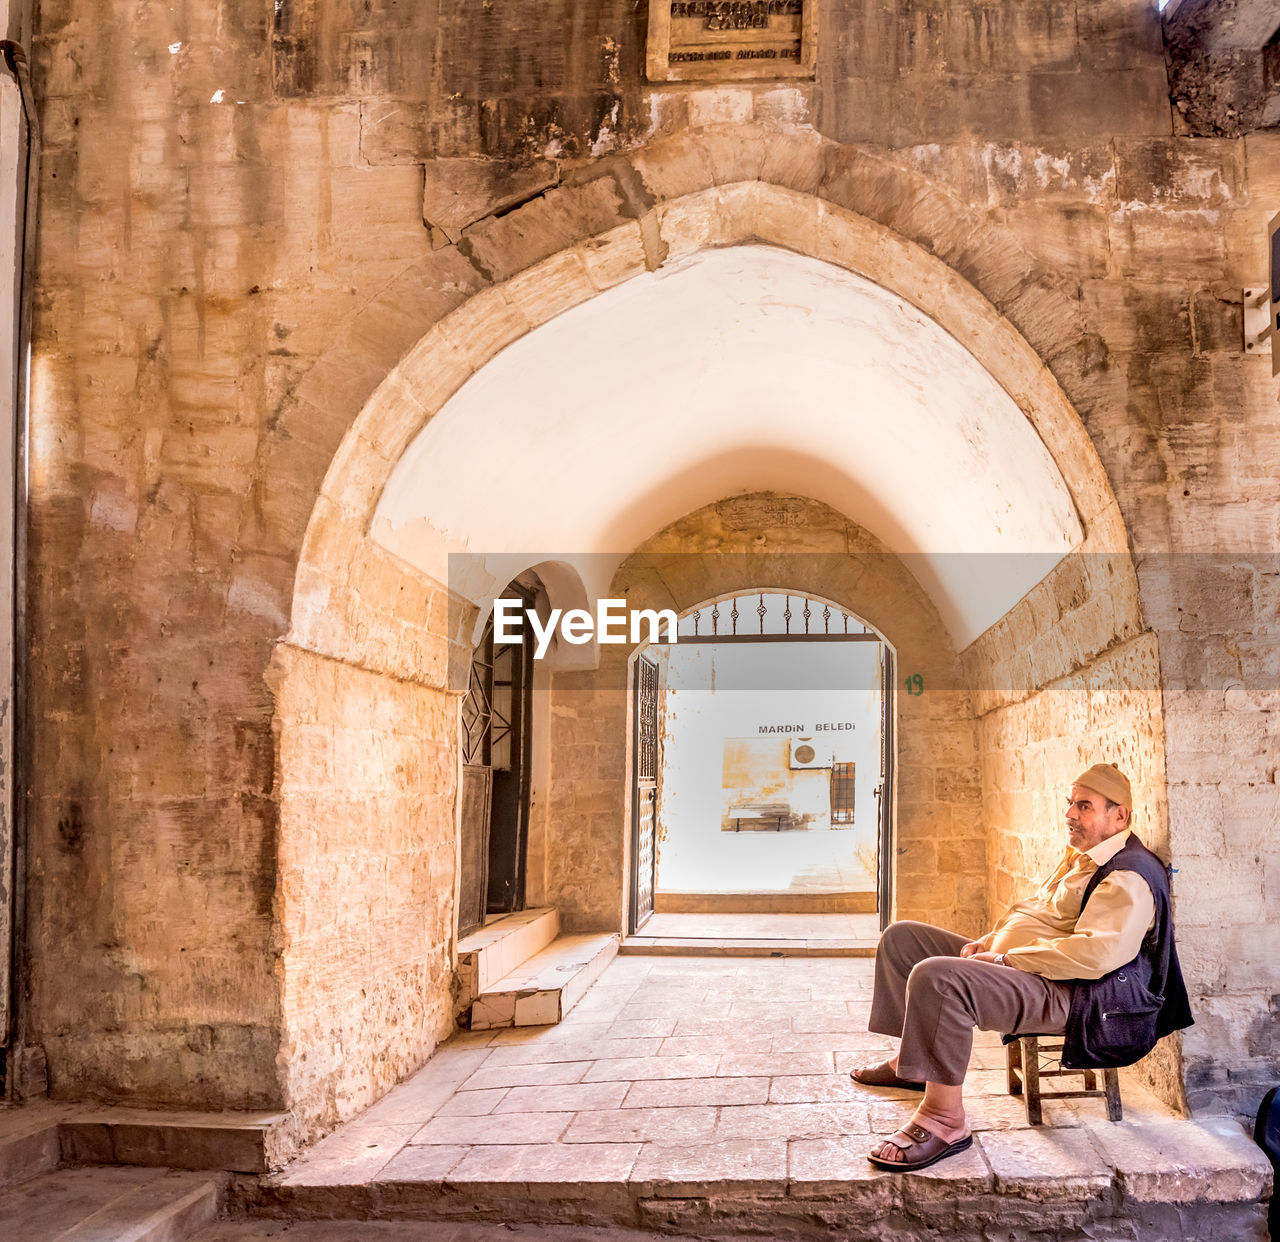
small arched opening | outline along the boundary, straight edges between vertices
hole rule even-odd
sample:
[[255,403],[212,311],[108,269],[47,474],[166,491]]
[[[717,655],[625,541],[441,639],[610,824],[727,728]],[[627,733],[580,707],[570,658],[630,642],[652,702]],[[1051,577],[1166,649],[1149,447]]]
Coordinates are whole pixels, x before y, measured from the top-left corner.
[[711,599],[686,611],[670,638],[647,644],[633,660],[631,934],[701,943],[726,939],[872,943],[892,907],[894,656],[892,647],[860,617],[819,596],[770,588]]

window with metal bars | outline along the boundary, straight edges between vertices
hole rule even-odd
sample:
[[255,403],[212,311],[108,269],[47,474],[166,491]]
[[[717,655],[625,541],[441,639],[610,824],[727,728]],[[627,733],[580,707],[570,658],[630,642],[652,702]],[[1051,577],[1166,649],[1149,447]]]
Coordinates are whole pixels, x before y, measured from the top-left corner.
[[854,762],[838,762],[833,764],[830,770],[830,823],[847,825],[854,823],[855,766]]

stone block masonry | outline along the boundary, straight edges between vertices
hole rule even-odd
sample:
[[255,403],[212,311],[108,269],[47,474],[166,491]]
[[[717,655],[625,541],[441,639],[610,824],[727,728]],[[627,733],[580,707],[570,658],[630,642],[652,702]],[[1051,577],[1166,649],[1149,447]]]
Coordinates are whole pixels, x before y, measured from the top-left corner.
[[[903,735],[901,875],[924,917],[974,919],[1043,859],[1052,823],[1033,793],[1081,744],[1124,732],[1178,873],[1177,906],[1200,1023],[1185,1040],[1187,1097],[1196,1109],[1250,1112],[1280,1064],[1273,1042],[1275,720],[1278,391],[1265,362],[1239,353],[1239,289],[1259,277],[1279,183],[1275,134],[1208,142],[1174,137],[1159,29],[1147,0],[1060,3],[829,5],[815,88],[645,91],[641,11],[623,2],[386,5],[290,0],[270,10],[236,0],[179,11],[61,0],[42,6],[34,49],[45,140],[31,431],[27,1032],[47,1050],[54,1094],[213,1108],[295,1107],[316,1131],[355,1111],[433,1048],[446,1007],[453,829],[447,664],[461,649],[442,586],[410,574],[366,538],[369,507],[406,440],[483,361],[558,308],[699,247],[761,239],[838,262],[854,255],[888,285],[907,271],[941,323],[1004,377],[1065,473],[1096,553],[1136,558],[1136,580],[1055,577],[959,659],[954,700],[938,698]],[[592,759],[606,775],[546,830],[545,874],[556,882],[598,879],[622,829],[601,819],[623,752],[606,743]],[[472,160],[476,200],[424,227],[425,166]],[[1105,720],[1103,670],[1157,662],[1164,737],[1133,693]],[[1036,396],[1058,384],[1079,438],[1061,437]],[[429,357],[408,387],[386,377],[418,348]],[[506,290],[495,285],[549,255],[555,265]],[[918,252],[947,266],[928,281],[903,257]],[[618,896],[583,895],[584,922]],[[487,178],[500,161],[537,175]]]

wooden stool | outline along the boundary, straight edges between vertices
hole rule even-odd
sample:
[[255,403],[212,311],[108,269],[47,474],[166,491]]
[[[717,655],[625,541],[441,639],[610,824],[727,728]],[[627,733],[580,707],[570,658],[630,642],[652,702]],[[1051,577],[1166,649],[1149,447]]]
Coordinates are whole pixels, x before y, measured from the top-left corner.
[[[1122,1120],[1122,1105],[1116,1069],[1092,1070],[1063,1069],[1058,1061],[1063,1048],[1062,1036],[1023,1035],[1005,1037],[1008,1092],[1013,1095],[1024,1095],[1027,1119],[1031,1125],[1042,1125],[1042,1099],[1106,1097],[1108,1119],[1114,1122]],[[1042,1091],[1041,1078],[1077,1075],[1083,1075],[1085,1089],[1072,1091]],[[1057,1068],[1043,1068],[1040,1063],[1041,1054],[1054,1054],[1052,1062]],[[1099,1090],[1096,1079],[1100,1071],[1104,1086]],[[1041,1042],[1049,1039],[1057,1039],[1056,1043]]]

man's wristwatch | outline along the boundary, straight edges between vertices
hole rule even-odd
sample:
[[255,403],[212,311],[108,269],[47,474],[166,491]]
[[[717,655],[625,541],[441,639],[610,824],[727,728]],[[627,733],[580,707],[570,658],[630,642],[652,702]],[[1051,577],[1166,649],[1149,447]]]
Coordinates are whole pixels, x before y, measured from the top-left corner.
[[1005,966],[1006,964],[1004,953],[997,953],[994,957],[993,961],[995,965]]

